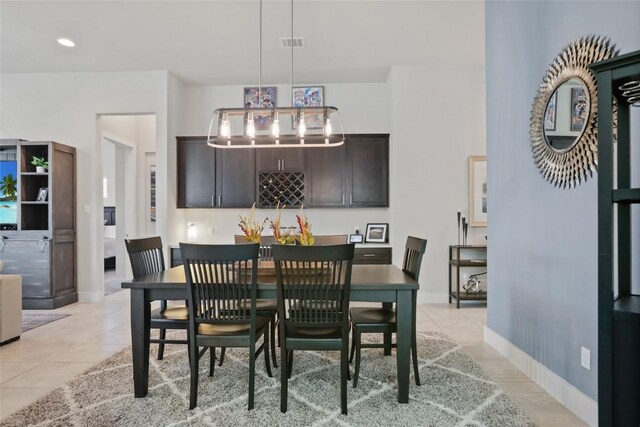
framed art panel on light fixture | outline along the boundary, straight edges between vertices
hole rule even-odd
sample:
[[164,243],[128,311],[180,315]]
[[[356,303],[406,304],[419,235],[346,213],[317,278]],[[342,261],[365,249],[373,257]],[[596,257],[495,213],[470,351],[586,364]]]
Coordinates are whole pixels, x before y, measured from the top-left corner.
[[388,223],[368,223],[366,227],[365,240],[366,243],[384,243],[388,242]]
[[469,205],[468,209],[469,215],[469,226],[487,226],[487,163],[486,156],[470,156],[468,165],[469,183]]
[[[292,87],[292,107],[319,107],[324,106],[324,86],[305,86],[303,87]],[[312,114],[305,118],[305,124],[308,129],[321,129],[323,126],[323,118],[321,114]]]

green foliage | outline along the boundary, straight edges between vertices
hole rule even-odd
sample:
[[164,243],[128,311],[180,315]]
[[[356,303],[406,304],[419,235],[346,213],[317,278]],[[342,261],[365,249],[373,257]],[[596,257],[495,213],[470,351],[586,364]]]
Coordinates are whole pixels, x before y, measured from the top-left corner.
[[0,182],[0,192],[2,192],[4,196],[7,200],[12,201],[17,199],[17,179],[11,174],[7,174]]
[[33,156],[33,158],[31,162],[31,164],[37,167],[38,166],[45,167],[43,168],[48,169],[48,161],[43,157],[40,158],[36,156]]

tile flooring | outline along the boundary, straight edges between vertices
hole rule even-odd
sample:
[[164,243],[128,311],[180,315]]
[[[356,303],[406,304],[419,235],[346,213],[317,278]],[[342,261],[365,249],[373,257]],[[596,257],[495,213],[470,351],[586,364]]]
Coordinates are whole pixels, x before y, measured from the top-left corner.
[[[70,316],[24,333],[19,341],[0,347],[0,419],[3,419],[20,408],[34,401],[99,361],[108,357],[130,344],[129,303],[129,291],[122,291],[106,296],[101,303],[76,303],[50,312],[70,314]],[[439,331],[448,335],[461,345],[529,416],[540,426],[584,426],[583,422],[545,392],[508,361],[483,342],[483,330],[486,320],[486,308],[482,305],[466,305],[457,311],[454,305],[440,304],[424,304],[419,306],[417,321],[419,331]]]

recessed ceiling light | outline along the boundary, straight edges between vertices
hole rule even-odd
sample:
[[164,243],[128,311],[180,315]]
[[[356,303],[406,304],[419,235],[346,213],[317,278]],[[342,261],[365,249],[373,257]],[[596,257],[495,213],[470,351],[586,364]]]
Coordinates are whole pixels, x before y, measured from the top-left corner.
[[75,42],[67,38],[58,38],[57,41],[60,45],[67,47],[74,47],[76,46]]

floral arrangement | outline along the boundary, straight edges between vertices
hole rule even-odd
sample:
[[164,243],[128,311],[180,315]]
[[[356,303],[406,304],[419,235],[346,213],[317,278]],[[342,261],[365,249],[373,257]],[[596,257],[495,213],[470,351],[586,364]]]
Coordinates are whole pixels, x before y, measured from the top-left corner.
[[274,237],[278,244],[291,244],[295,242],[295,238],[292,233],[290,228],[287,228],[284,234],[281,229],[281,216],[285,207],[284,204],[281,208],[278,201],[278,205],[276,207],[276,213],[274,219],[270,221],[270,228],[272,231]]
[[299,244],[306,246],[311,246],[315,244],[315,239],[311,231],[311,226],[306,216],[303,211],[303,206],[301,206],[299,214],[296,217],[299,229],[299,235],[295,237]]
[[239,215],[240,223],[239,221],[239,226],[244,235],[246,240],[253,243],[261,243],[261,236],[268,218],[265,218],[261,225],[255,219],[255,203],[254,203],[247,218]]

